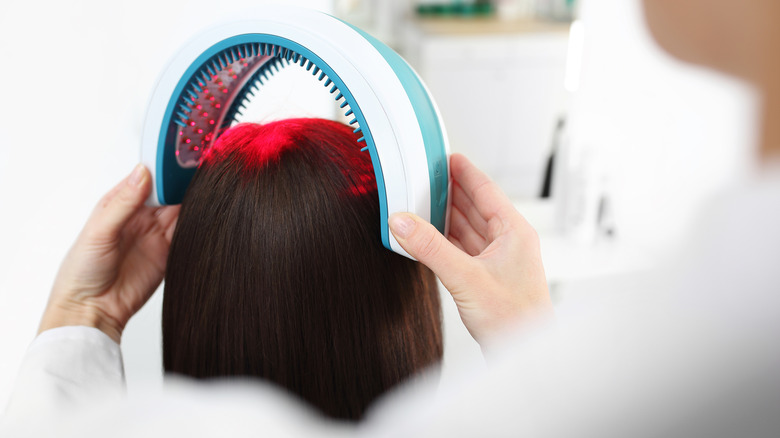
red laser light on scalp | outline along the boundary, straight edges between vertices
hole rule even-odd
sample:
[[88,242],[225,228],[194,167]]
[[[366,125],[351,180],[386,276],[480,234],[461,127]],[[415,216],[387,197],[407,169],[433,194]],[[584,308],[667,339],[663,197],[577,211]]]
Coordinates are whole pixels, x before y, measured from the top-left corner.
[[[259,168],[276,161],[288,150],[293,150],[300,147],[297,138],[303,135],[323,145],[322,149],[338,156],[336,162],[343,163],[342,172],[349,183],[344,195],[361,196],[378,191],[370,155],[360,151],[357,137],[348,126],[336,122],[319,119],[289,119],[269,123],[264,125],[254,124],[240,124],[228,129],[219,137],[211,148],[205,149],[201,161],[201,165],[236,154],[241,157],[245,172],[257,172]],[[335,138],[339,131],[355,141],[346,143]],[[205,140],[210,141],[210,133]]]

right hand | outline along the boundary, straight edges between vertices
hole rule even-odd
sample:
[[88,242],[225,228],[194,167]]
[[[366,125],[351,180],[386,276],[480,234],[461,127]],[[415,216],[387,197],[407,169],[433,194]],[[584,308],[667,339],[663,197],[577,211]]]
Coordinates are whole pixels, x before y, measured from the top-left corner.
[[410,213],[395,213],[389,219],[389,226],[398,242],[407,252],[432,270],[451,294],[456,304],[463,323],[477,342],[484,347],[489,340],[507,328],[520,324],[536,324],[551,318],[553,311],[541,258],[539,239],[536,232],[494,182],[478,169],[463,155],[455,154],[451,157],[450,168],[453,180],[449,240],[442,235],[433,225]]

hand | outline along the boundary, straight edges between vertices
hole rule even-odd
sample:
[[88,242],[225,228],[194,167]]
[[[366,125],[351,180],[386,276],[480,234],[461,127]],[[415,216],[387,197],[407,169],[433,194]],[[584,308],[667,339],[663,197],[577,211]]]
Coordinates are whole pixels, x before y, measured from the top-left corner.
[[538,235],[502,192],[499,187],[462,155],[454,154],[451,158],[450,167],[453,180],[449,240],[439,233],[435,227],[413,214],[397,213],[390,217],[389,226],[400,245],[411,255],[431,269],[451,294],[457,306],[463,323],[477,342],[484,347],[487,341],[508,327],[520,323],[536,323],[552,317],[553,312],[541,258]]
[[143,205],[151,189],[151,179],[147,169],[139,164],[132,173],[109,192],[97,205],[84,228],[62,263],[39,328],[39,333],[50,328],[71,325],[85,325],[100,329],[118,343],[126,323],[147,301],[163,280],[169,247],[179,210],[178,206],[154,208]]

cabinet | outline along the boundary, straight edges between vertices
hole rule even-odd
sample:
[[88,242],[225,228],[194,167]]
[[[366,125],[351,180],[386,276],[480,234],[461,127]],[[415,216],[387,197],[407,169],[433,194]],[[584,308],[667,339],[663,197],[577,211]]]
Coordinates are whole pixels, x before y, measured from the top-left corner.
[[399,48],[427,84],[441,111],[449,137],[452,151],[463,153],[495,180],[510,197],[517,199],[534,198],[540,193],[555,128],[565,109],[564,81],[568,40],[568,25],[559,23],[509,22],[487,17],[483,19],[419,19],[410,21]]

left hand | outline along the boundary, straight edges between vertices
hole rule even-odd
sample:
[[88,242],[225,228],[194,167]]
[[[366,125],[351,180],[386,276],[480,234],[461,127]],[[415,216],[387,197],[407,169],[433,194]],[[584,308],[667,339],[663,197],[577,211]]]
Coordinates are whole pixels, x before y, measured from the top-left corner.
[[143,206],[151,188],[151,179],[147,169],[139,164],[133,172],[102,198],[61,265],[39,328],[39,332],[60,326],[83,325],[98,328],[119,344],[123,329],[129,320],[148,300],[161,282],[164,276],[168,252],[179,211],[178,206],[156,208]]

